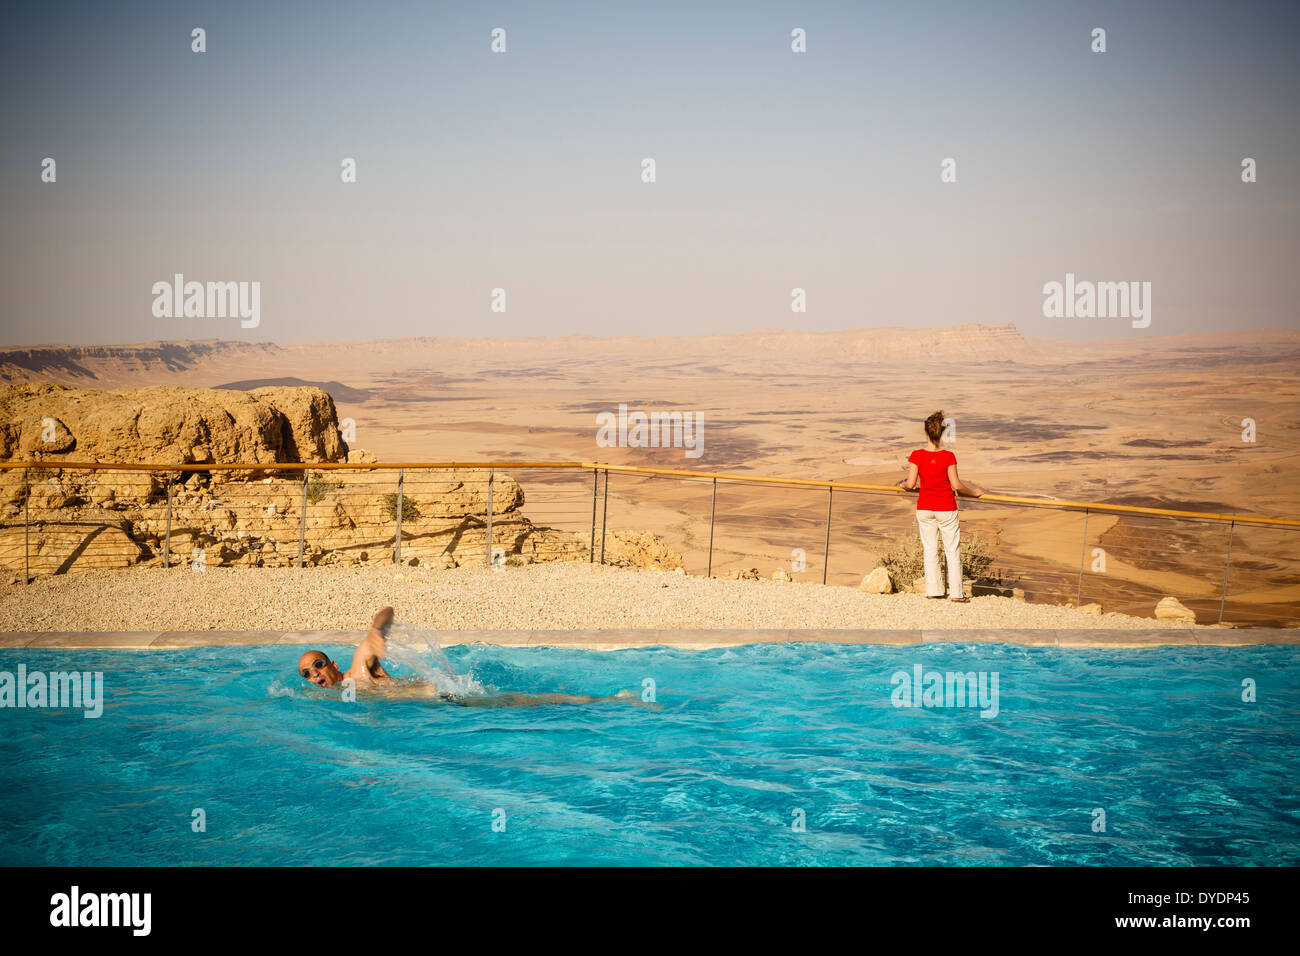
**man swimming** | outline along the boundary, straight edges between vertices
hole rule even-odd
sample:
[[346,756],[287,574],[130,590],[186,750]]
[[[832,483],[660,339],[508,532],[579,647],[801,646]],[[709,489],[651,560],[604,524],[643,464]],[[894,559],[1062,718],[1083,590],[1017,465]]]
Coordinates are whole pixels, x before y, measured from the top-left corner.
[[393,607],[384,607],[373,617],[370,630],[354,652],[352,663],[347,672],[341,674],[336,663],[323,651],[311,650],[301,656],[298,665],[299,672],[303,678],[322,687],[330,687],[345,680],[353,680],[359,683],[375,683],[392,680],[379,661],[387,652],[386,636],[394,618]]
[[505,693],[494,695],[456,697],[438,693],[438,689],[427,683],[411,684],[395,681],[383,668],[381,660],[387,653],[387,635],[394,619],[393,607],[384,607],[373,617],[370,630],[354,652],[351,665],[346,672],[340,672],[337,664],[324,651],[312,650],[300,656],[297,669],[303,678],[326,689],[350,679],[358,689],[364,686],[369,689],[401,691],[403,696],[427,696],[430,691],[439,699],[465,706],[498,707],[522,707],[549,704],[581,704],[614,700],[642,703],[632,692],[625,690],[611,697],[599,697],[590,695]]

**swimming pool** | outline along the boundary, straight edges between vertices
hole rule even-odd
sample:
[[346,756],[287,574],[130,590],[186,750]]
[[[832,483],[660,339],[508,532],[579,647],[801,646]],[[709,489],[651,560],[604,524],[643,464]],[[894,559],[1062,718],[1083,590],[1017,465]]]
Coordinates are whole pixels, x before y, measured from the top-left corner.
[[[223,647],[178,651],[3,651],[0,669],[104,671],[103,716],[87,720],[79,710],[0,709],[0,863],[42,865],[613,864],[1293,865],[1300,861],[1300,802],[1293,782],[1300,751],[1300,650],[1287,646],[1083,651],[996,644],[935,644],[900,647],[783,644],[698,652],[659,648],[604,652],[544,648],[452,647],[446,653],[456,668],[500,689],[602,694],[653,689],[660,709],[621,703],[492,710],[418,701],[342,700],[305,686],[292,670],[302,646]],[[931,672],[996,676],[996,716],[987,705],[897,707],[918,667],[923,678]],[[1257,702],[1241,700],[1246,679],[1257,682]],[[955,703],[940,687],[931,702]]]

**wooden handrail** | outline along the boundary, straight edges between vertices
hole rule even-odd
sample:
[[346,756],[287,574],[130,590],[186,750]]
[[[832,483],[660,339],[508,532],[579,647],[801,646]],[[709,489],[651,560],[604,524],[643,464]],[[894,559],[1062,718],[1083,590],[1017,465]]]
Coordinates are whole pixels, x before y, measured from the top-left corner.
[[[590,462],[489,461],[439,462],[331,462],[309,463],[296,462],[244,463],[189,463],[185,464],[143,463],[73,462],[46,459],[33,461],[1,461],[0,469],[33,468],[162,472],[228,471],[375,470],[415,469],[575,469],[749,483],[865,491],[904,495],[914,494],[896,486],[842,481],[706,472]],[[1199,512],[1104,503],[1052,499],[1046,500],[1017,496],[986,493],[979,501],[1062,510],[1147,515],[1282,527],[1300,527],[1300,520],[1245,515]]]

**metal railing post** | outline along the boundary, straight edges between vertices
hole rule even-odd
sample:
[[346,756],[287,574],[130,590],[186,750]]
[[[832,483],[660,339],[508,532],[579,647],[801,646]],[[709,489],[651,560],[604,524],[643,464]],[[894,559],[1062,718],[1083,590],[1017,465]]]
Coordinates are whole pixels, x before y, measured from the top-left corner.
[[831,531],[831,512],[833,491],[833,487],[828,487],[828,504],[824,550],[823,573],[822,583],[824,586],[827,582],[830,537]]
[[403,501],[404,469],[399,469],[396,496],[396,520],[394,564],[401,564],[401,553]]
[[600,563],[604,565],[607,518],[609,474],[607,468],[604,473],[605,475],[604,490],[601,521],[601,534]]
[[1084,512],[1085,517],[1083,528],[1083,538],[1081,552],[1081,560],[1079,576],[1078,589],[1076,599],[1076,607],[1081,606],[1082,587],[1087,548],[1087,528],[1089,512],[1086,508]]
[[1219,614],[1218,619],[1218,623],[1222,623],[1227,590],[1228,589],[1229,575],[1233,537],[1233,530],[1235,525],[1235,521],[1229,522],[1229,530],[1227,554],[1227,559],[1225,565],[1225,572],[1223,589]]
[[494,469],[489,469],[487,496],[486,535],[485,555],[487,567],[491,568],[493,559],[493,499]]
[[589,538],[589,563],[594,563],[595,533],[597,502],[597,498],[599,483],[599,470],[593,467],[593,488],[592,509],[591,530]]
[[301,569],[303,565],[305,543],[306,513],[308,490],[308,483],[309,469],[304,469],[302,486],[298,548],[296,567]]
[[167,504],[163,561],[165,570],[170,567],[170,543],[173,501],[173,472],[167,472]]
[[29,554],[30,520],[30,495],[31,491],[29,469],[24,467],[24,484],[25,488],[24,505],[24,585],[31,584]]
[[717,480],[715,476],[712,481],[712,496],[710,518],[708,557],[706,577],[711,577],[711,571],[714,537],[715,520],[716,510],[716,498]]

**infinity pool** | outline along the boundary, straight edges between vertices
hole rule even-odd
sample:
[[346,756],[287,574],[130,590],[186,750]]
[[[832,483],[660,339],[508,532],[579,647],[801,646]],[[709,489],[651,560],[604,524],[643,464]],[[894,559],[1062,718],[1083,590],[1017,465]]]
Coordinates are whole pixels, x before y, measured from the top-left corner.
[[[357,700],[309,687],[294,673],[299,647],[228,647],[164,652],[0,651],[0,671],[103,671],[103,716],[89,720],[78,710],[0,708],[0,862],[7,865],[572,864],[1294,865],[1300,862],[1300,650],[1285,646],[1090,652],[989,644],[909,646],[759,645],[704,652],[657,648],[610,652],[477,646],[448,649],[452,665],[490,687],[514,691],[654,695],[659,709],[621,701],[511,709],[472,708],[424,700]],[[935,672],[982,674],[997,710],[937,689],[928,706],[919,686],[911,698],[902,679]],[[1256,682],[1257,702],[1241,700],[1246,679]],[[348,648],[326,647],[338,661],[348,660]]]

